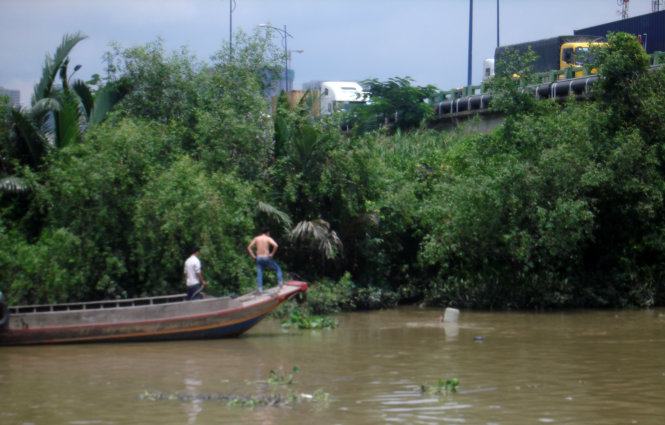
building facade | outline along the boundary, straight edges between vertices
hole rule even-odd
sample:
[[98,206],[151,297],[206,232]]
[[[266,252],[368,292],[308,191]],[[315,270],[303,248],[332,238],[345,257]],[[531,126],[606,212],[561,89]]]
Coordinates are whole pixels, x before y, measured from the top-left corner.
[[15,107],[20,107],[20,91],[18,90],[6,89],[2,87],[0,87],[0,96],[7,96],[9,99],[9,104]]

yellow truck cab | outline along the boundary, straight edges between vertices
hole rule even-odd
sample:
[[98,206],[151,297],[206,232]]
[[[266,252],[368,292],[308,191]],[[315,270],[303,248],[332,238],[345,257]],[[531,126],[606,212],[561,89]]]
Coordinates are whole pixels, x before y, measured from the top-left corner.
[[[553,71],[561,71],[570,68],[582,67],[586,63],[588,63],[589,56],[592,46],[597,46],[601,47],[606,44],[604,39],[595,36],[573,35],[566,35],[540,40],[516,44],[497,47],[495,51],[494,60],[493,64],[505,59],[511,51],[522,55],[530,50],[536,54],[536,58],[533,64],[534,72],[539,73],[543,73]],[[578,77],[584,75],[584,70],[575,70],[573,75],[560,74],[558,78],[566,78],[572,76]]]
[[[590,58],[590,50],[594,47],[602,47],[607,44],[604,42],[588,42],[567,42],[562,44],[560,50],[559,70],[563,70],[567,68],[581,67],[588,63]],[[580,77],[585,75],[584,70],[577,70],[573,73],[575,77]],[[592,75],[597,73],[597,69],[593,68],[591,71]]]

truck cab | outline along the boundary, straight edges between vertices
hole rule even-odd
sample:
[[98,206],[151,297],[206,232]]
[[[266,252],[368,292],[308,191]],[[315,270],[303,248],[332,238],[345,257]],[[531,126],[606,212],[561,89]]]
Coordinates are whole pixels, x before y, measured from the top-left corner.
[[321,83],[320,90],[320,111],[321,115],[329,115],[339,111],[348,111],[355,105],[367,103],[368,99],[367,94],[358,83],[354,82],[338,81],[326,81]]
[[[601,47],[607,44],[603,42],[566,42],[561,45],[560,54],[560,64],[559,69],[562,70],[568,68],[585,66],[590,60],[590,55],[592,47]],[[579,70],[574,73],[575,78],[585,75],[583,71]],[[590,73],[597,74],[597,69],[592,69]]]

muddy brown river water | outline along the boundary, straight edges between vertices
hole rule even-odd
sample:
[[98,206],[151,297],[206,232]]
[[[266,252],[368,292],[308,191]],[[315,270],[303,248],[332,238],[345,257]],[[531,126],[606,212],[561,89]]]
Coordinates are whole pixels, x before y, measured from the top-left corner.
[[[461,312],[459,325],[442,325],[439,310],[405,308],[389,311],[341,314],[338,329],[318,331],[283,330],[277,321],[267,319],[241,338],[226,340],[132,344],[106,344],[29,347],[0,347],[0,425],[175,424],[570,424],[590,425],[665,424],[665,310],[541,313],[537,314]],[[302,394],[301,401],[284,405],[252,407],[230,406],[219,396],[236,395],[261,398],[274,391]],[[420,385],[458,377],[458,392],[440,396],[420,393]],[[285,377],[295,365],[300,369],[291,385],[271,385],[266,382],[272,369]],[[308,398],[318,390],[329,394],[328,400],[314,401]],[[162,394],[165,399],[156,400],[146,394]]]

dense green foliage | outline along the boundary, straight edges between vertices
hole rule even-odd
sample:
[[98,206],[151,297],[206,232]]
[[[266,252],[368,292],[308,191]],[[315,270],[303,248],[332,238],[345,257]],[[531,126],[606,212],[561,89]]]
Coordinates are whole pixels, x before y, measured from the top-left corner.
[[361,134],[366,132],[380,129],[399,130],[403,131],[424,126],[433,115],[433,107],[424,100],[431,99],[438,90],[434,85],[416,86],[412,85],[413,80],[409,77],[395,77],[383,82],[373,78],[362,82],[371,101],[362,107],[352,109],[348,114],[346,120],[356,134]]
[[610,37],[608,49],[598,56],[601,78],[591,101],[558,103],[538,101],[521,91],[513,73],[528,79],[528,58],[516,58],[493,83],[497,109],[505,114],[505,123],[490,133],[438,132],[422,128],[432,111],[422,100],[432,87],[412,87],[408,79],[373,80],[373,104],[354,110],[355,132],[339,130],[346,117],[315,118],[304,105],[291,108],[283,97],[272,109],[264,94],[283,58],[264,35],[241,35],[232,53],[223,49],[208,63],[198,62],[185,50],[167,55],[160,42],[127,49],[117,47],[106,57],[109,73],[97,93],[112,89],[125,95],[104,121],[94,121],[71,142],[46,151],[34,167],[16,149],[16,116],[6,104],[0,104],[0,178],[19,177],[32,189],[28,192],[6,190],[0,193],[0,287],[14,303],[82,300],[182,291],[182,264],[192,244],[201,244],[204,271],[215,294],[246,292],[254,287],[253,265],[244,248],[260,227],[269,226],[280,245],[278,259],[286,270],[312,283],[307,302],[312,313],[390,307],[403,301],[485,308],[524,308],[636,306],[664,305],[665,297],[665,70],[648,71],[642,49],[633,38],[620,33]]

